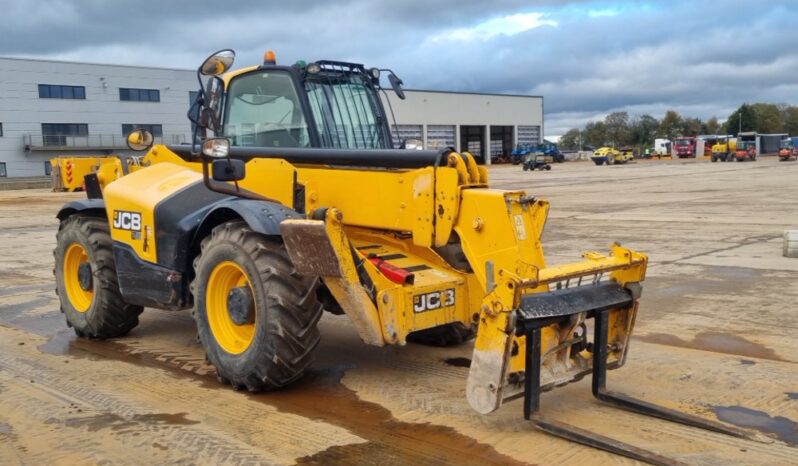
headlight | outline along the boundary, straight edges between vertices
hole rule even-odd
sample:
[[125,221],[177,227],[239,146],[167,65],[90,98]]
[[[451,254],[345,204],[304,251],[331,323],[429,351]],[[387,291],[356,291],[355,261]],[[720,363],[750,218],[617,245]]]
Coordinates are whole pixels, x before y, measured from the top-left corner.
[[308,64],[306,69],[307,73],[312,74],[318,74],[321,70],[321,66],[317,63],[311,63],[309,64]]

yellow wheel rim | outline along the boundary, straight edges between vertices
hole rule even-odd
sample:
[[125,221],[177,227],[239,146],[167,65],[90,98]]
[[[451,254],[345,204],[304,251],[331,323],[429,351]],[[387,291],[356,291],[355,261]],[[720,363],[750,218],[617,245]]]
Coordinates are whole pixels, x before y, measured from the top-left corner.
[[241,354],[248,348],[254,339],[255,334],[256,322],[239,325],[232,320],[228,307],[228,297],[232,289],[245,286],[249,287],[250,293],[254,296],[252,286],[244,270],[237,263],[230,261],[225,261],[216,265],[210,275],[206,290],[206,312],[209,325],[214,338],[225,351],[232,354]]
[[83,313],[87,312],[92,304],[93,296],[92,288],[86,289],[82,286],[79,276],[80,265],[89,264],[89,258],[86,249],[81,245],[77,243],[73,243],[68,247],[64,258],[63,271],[64,284],[70,302],[76,311]]

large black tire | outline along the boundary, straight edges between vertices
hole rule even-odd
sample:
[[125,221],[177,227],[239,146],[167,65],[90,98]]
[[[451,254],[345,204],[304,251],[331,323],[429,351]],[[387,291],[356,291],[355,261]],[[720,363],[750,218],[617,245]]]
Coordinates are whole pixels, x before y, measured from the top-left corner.
[[[220,382],[230,384],[236,389],[247,389],[253,392],[283,387],[300,378],[312,362],[313,351],[321,339],[317,325],[322,313],[322,307],[317,298],[317,278],[303,277],[296,272],[281,241],[255,233],[243,221],[231,221],[218,226],[201,242],[201,252],[194,262],[196,277],[192,285],[195,303],[194,312],[199,337],[210,363],[215,366]],[[209,312],[215,312],[212,304],[208,307],[208,283],[214,269],[232,261],[246,274],[253,303],[251,307],[254,333],[248,345],[241,352],[229,351],[223,347],[224,342],[216,337],[209,322]],[[228,301],[223,307],[229,313]]]
[[475,336],[475,331],[473,327],[468,327],[458,322],[410,333],[406,339],[411,342],[432,346],[437,346],[441,347],[459,345],[471,339]]
[[[57,244],[54,251],[55,263],[56,292],[59,297],[61,310],[65,314],[67,325],[72,327],[78,336],[94,338],[113,338],[125,335],[138,325],[138,316],[144,311],[142,307],[125,303],[119,288],[112,248],[112,243],[107,220],[102,218],[78,215],[73,215],[62,221],[57,236]],[[73,284],[78,272],[65,264],[67,252],[74,248],[86,255],[80,263],[84,270],[82,288],[87,294],[83,294],[72,286],[70,293],[67,288],[69,283]],[[84,303],[79,302],[82,294]]]

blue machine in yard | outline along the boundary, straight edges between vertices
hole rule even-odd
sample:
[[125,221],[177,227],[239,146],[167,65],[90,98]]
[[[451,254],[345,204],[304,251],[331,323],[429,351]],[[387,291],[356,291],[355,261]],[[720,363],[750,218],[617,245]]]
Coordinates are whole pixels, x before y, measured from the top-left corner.
[[560,163],[564,162],[565,158],[555,143],[544,141],[544,143],[535,145],[533,144],[518,144],[511,154],[511,162],[515,165],[522,163],[527,155],[534,152],[542,153],[545,157],[551,157],[552,162]]

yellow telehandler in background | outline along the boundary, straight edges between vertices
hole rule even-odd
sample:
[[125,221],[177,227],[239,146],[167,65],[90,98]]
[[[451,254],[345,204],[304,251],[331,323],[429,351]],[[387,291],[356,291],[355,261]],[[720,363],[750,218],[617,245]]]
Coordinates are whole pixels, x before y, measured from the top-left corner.
[[666,457],[541,416],[539,408],[540,393],[592,375],[595,398],[630,410],[732,435],[747,436],[743,431],[606,390],[606,370],[622,367],[627,357],[648,257],[614,243],[608,253],[585,252],[581,261],[552,267],[545,262],[541,240],[550,204],[528,193],[488,188],[488,172],[467,152],[395,149],[379,91],[383,71],[397,96],[404,98],[401,80],[392,72],[345,62],[323,61],[280,66],[269,51],[263,64],[228,72],[235,54],[227,49],[211,55],[198,69],[198,80],[208,77],[190,111],[199,133],[192,144],[150,147],[153,136],[140,129],[128,136],[131,149],[147,150],[139,169],[112,180],[86,177],[88,198],[62,207],[55,256],[57,291],[68,323],[78,335],[93,338],[121,337],[135,327],[143,308],[193,309],[200,340],[221,381],[254,392],[290,385],[308,368],[320,336],[317,325],[323,310],[346,315],[364,342],[372,346],[403,345],[408,341],[453,345],[475,336],[474,351],[464,394],[477,412],[488,414],[512,398],[523,397],[524,416],[551,434],[655,464],[673,464]]

